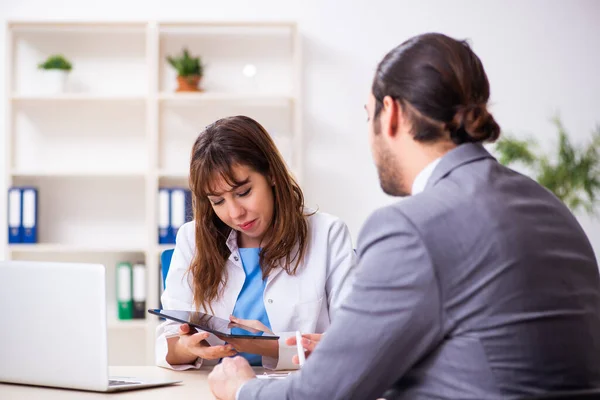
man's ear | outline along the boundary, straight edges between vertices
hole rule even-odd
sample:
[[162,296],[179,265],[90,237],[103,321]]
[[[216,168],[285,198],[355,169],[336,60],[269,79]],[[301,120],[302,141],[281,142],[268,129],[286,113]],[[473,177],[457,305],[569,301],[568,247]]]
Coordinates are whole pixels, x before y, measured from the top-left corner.
[[385,96],[383,100],[383,106],[380,115],[381,130],[384,135],[390,137],[395,137],[398,132],[398,122],[399,114],[401,114],[401,109],[399,104],[396,100],[389,96]]

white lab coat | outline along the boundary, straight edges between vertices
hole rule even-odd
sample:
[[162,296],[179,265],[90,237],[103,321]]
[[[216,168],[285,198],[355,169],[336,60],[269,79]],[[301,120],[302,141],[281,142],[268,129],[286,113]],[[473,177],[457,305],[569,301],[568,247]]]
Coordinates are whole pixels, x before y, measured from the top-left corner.
[[[356,258],[348,228],[340,219],[328,214],[318,212],[308,218],[307,250],[303,261],[299,266],[296,275],[290,276],[280,268],[273,271],[267,279],[263,300],[273,332],[279,336],[279,360],[263,356],[263,367],[273,369],[297,369],[296,365],[291,362],[297,347],[285,345],[285,340],[298,330],[304,333],[323,333],[328,328],[340,303],[351,289],[356,262]],[[163,309],[194,310],[191,275],[187,274],[195,249],[195,221],[183,224],[177,235],[176,244],[166,281],[166,288],[161,298]],[[229,319],[245,280],[245,276],[237,245],[237,233],[234,229],[226,242],[232,253],[226,263],[228,281],[222,297],[212,303],[214,316]],[[216,364],[216,360],[197,360],[193,365],[171,365],[165,360],[168,349],[167,338],[177,335],[179,323],[167,320],[157,327],[156,352],[156,364],[162,367],[181,370]],[[207,340],[212,345],[224,344],[217,336],[211,335]]]

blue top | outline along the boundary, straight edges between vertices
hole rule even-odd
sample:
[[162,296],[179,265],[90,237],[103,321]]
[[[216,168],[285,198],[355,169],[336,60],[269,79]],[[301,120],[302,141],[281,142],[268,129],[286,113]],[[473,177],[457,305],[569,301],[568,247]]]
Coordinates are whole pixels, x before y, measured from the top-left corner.
[[[239,252],[246,277],[244,284],[236,302],[233,312],[234,316],[241,319],[258,320],[270,329],[271,328],[267,313],[264,304],[263,296],[266,285],[266,281],[262,280],[262,272],[259,263],[259,258],[260,248],[239,248]],[[248,353],[240,353],[237,355],[244,356],[252,366],[262,366],[262,356]]]

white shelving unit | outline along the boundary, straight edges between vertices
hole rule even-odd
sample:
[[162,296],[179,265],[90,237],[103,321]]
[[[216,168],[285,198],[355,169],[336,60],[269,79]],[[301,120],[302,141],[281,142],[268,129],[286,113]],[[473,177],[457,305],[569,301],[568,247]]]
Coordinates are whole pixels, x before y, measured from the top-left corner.
[[[302,181],[301,74],[301,48],[296,24],[286,22],[109,22],[89,21],[53,22],[16,21],[7,23],[6,128],[6,169],[8,186],[36,186],[39,192],[38,243],[6,245],[6,259],[102,263],[106,266],[109,339],[109,362],[113,365],[154,364],[154,338],[157,319],[150,315],[144,320],[119,321],[116,317],[115,284],[115,266],[119,261],[144,262],[147,267],[147,309],[159,306],[160,254],[174,245],[159,245],[157,238],[157,200],[159,187],[187,186],[189,156],[193,142],[205,126],[219,118],[234,115],[247,115],[259,121],[271,134],[298,180]],[[201,55],[205,68],[201,93],[175,93],[176,74],[166,61],[166,56],[180,53],[185,46],[194,55]],[[41,76],[36,64],[55,53],[64,54],[73,64],[65,92],[51,95],[38,91]],[[250,64],[257,71],[253,77],[246,77],[242,72]]]

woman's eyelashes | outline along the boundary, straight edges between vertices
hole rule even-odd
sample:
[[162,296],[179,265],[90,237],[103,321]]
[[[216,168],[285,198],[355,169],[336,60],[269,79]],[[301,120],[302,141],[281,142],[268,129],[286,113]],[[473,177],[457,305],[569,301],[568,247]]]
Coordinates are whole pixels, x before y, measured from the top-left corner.
[[248,189],[240,193],[238,193],[239,198],[240,197],[244,197],[250,194],[251,190],[251,188],[248,188]]
[[[235,194],[239,197],[244,197],[248,196],[251,192],[252,188],[248,188],[242,192]],[[217,200],[213,199],[209,199],[209,200],[214,206],[218,206],[223,204],[225,200],[223,199],[219,199]]]

